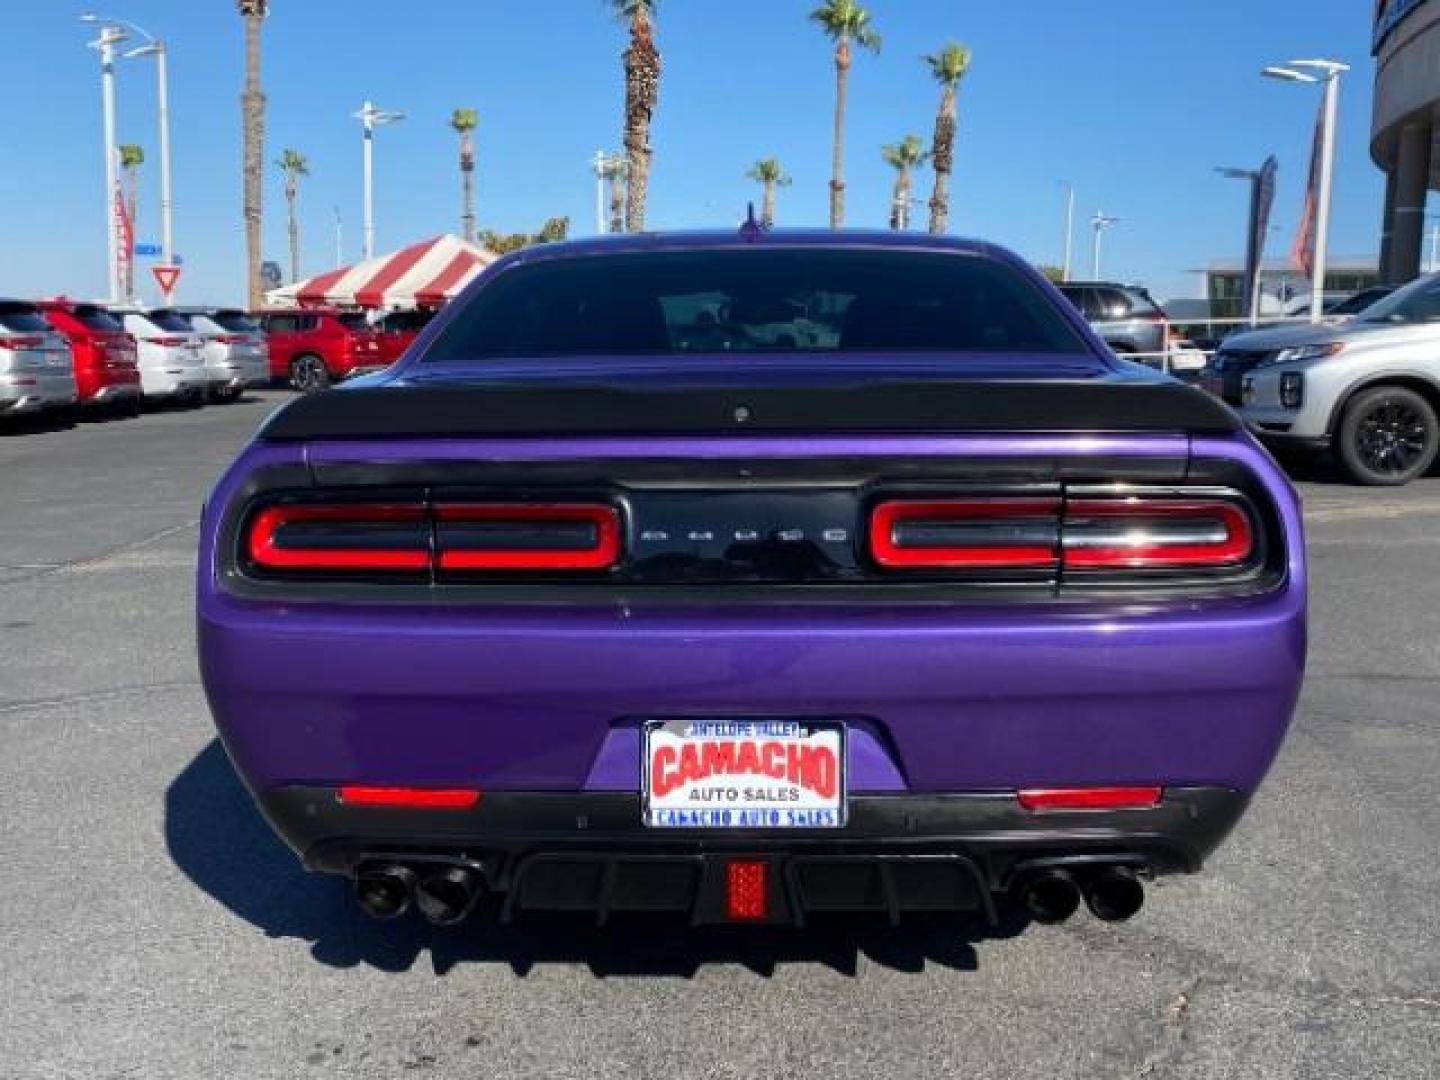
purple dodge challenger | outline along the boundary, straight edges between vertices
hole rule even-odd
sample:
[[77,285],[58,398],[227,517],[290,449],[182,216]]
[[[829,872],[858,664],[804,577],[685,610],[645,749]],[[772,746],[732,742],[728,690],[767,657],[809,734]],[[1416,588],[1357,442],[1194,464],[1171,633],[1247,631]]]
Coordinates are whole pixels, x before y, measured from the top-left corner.
[[693,921],[799,924],[828,912],[970,912],[994,920],[1005,902],[1054,922],[1085,906],[1106,921],[1135,914],[1154,875],[1195,871],[1235,824],[1277,752],[1295,706],[1305,661],[1305,568],[1299,508],[1292,487],[1219,401],[1113,356],[1033,268],[990,245],[908,235],[743,232],[641,236],[533,248],[498,261],[434,322],[395,368],[279,409],[219,481],[204,512],[198,579],[199,664],[227,752],[270,822],[310,869],[349,876],[367,913],[457,923],[483,902],[505,919],[530,910],[678,914]]

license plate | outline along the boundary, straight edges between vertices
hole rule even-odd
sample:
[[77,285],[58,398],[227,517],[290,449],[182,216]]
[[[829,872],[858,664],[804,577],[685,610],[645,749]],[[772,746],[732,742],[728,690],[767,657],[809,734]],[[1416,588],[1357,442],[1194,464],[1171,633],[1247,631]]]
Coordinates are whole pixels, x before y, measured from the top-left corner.
[[669,720],[646,725],[643,743],[643,822],[652,828],[753,829],[835,828],[844,826],[846,804],[844,729],[839,725],[783,720]]

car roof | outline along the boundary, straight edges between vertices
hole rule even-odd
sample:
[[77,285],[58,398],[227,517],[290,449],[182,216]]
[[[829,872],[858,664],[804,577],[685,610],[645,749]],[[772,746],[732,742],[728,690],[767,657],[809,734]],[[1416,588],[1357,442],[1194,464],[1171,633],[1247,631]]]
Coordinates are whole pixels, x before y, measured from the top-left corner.
[[763,248],[805,248],[938,251],[990,255],[1018,264],[1023,261],[1005,249],[984,241],[924,233],[875,230],[788,229],[764,230],[757,227],[747,230],[683,230],[660,232],[615,234],[533,245],[507,254],[495,264],[513,265],[603,254]]

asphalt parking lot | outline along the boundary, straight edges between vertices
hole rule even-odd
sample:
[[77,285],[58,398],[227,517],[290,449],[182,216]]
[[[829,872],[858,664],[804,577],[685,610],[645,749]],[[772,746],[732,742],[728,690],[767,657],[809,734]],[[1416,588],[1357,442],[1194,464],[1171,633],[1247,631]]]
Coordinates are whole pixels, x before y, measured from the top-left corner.
[[215,738],[195,669],[191,604],[196,522],[202,498],[221,466],[283,394],[265,392],[235,404],[55,430],[0,430],[0,971],[0,1077],[393,1077],[414,1069],[434,1075],[582,1077],[1435,1077],[1440,1067],[1440,477],[1397,491],[1352,489],[1321,474],[1305,481],[1314,580],[1311,669],[1297,721],[1274,773],[1239,830],[1199,878],[1164,881],[1134,923],[1110,927],[1083,916],[1065,925],[994,933],[933,925],[893,932],[864,924],[816,933],[594,931],[572,923],[504,929],[477,921],[455,930],[366,921],[338,881],[306,876],[256,815]]

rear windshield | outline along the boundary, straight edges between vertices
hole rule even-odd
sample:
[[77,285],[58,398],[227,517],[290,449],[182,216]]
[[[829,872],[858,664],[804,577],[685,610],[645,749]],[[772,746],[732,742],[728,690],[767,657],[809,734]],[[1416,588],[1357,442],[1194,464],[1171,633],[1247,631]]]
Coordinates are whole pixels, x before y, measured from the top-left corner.
[[1083,353],[1087,348],[1056,306],[1019,271],[986,256],[909,251],[744,249],[700,252],[662,252],[585,256],[523,265],[502,273],[462,310],[425,355],[426,362],[587,355],[755,352],[1000,352]]
[[0,302],[0,330],[16,333],[50,332],[52,329],[50,325],[37,309],[28,304]]
[[103,308],[91,305],[77,305],[73,310],[73,317],[83,325],[90,329],[105,332],[123,332],[123,324],[109,312]]
[[188,316],[174,311],[153,311],[146,316],[150,322],[160,329],[170,332],[191,332],[193,327]]
[[336,317],[342,325],[351,330],[369,330],[370,325],[364,312],[341,312]]
[[260,331],[259,324],[246,313],[238,311],[218,311],[209,316],[210,320],[226,331],[237,333],[251,333]]
[[433,313],[419,311],[397,312],[386,314],[378,327],[389,332],[417,331],[424,328],[433,317]]

